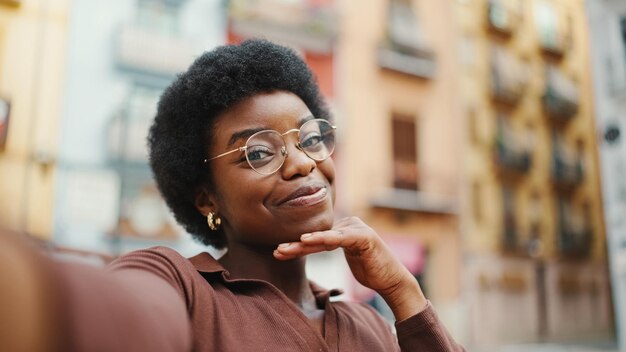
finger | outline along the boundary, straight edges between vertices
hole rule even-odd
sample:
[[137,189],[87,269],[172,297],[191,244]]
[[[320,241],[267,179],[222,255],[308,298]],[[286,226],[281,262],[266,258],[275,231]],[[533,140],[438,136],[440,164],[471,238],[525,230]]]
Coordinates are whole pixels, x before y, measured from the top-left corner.
[[330,251],[339,247],[337,245],[317,244],[305,244],[301,242],[292,242],[294,243],[282,244],[276,249],[279,253],[290,255],[304,255],[324,251]]
[[333,250],[339,247],[336,246],[318,245],[305,245],[301,243],[285,243],[287,244],[282,244],[275,250],[274,250],[273,254],[276,259],[285,260],[293,259],[299,257],[310,254]]
[[345,248],[357,245],[364,240],[361,232],[348,228],[342,229],[334,229],[304,234],[301,237],[301,242],[307,245],[311,245],[322,244],[328,246],[343,247]]

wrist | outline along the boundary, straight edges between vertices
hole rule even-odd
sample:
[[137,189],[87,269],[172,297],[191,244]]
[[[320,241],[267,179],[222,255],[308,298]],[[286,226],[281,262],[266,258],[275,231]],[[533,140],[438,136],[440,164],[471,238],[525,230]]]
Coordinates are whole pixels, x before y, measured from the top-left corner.
[[408,277],[401,281],[395,286],[383,291],[378,292],[390,307],[397,321],[401,321],[421,312],[427,307],[428,302],[424,295],[418,282],[412,275],[408,275]]

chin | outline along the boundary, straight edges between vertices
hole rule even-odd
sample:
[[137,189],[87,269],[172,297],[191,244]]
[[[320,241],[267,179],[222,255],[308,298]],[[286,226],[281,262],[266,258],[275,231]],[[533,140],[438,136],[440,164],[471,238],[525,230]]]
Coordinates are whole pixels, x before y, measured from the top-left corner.
[[329,230],[333,227],[334,221],[334,215],[332,211],[330,212],[326,212],[324,213],[301,222],[306,228],[303,233],[308,233],[318,231],[325,231]]

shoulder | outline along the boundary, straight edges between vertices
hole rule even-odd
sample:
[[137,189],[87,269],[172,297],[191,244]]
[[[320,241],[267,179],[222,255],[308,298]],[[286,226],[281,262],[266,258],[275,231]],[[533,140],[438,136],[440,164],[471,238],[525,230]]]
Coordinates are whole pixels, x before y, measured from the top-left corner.
[[187,282],[192,281],[200,277],[193,265],[189,260],[173,249],[167,247],[159,246],[155,247],[134,251],[121,256],[110,264],[107,269],[112,272],[126,271],[131,270],[156,275],[164,279],[177,288],[184,288]]
[[140,269],[150,269],[154,266],[169,266],[175,268],[183,268],[187,266],[193,267],[189,261],[189,260],[173,249],[162,246],[147,248],[130,252],[121,256],[112,262],[109,266],[109,270],[115,270],[131,268]]

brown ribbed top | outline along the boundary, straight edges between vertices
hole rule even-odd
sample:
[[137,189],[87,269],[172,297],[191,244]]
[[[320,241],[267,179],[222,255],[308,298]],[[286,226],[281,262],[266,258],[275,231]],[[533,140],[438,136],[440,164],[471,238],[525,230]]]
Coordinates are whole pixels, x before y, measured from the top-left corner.
[[[165,319],[175,325],[190,324],[192,350],[197,351],[397,351],[464,351],[448,334],[430,304],[423,312],[396,324],[397,339],[386,322],[369,306],[362,304],[329,300],[330,296],[340,294],[339,290],[325,290],[311,283],[319,307],[324,309],[324,336],[320,334],[299,308],[280,291],[268,282],[256,280],[230,279],[227,271],[210,254],[204,253],[188,259],[171,249],[164,247],[156,247],[124,255],[110,265],[110,271],[115,275],[130,277],[144,273],[161,277],[175,289],[184,301],[189,319]],[[145,295],[152,297],[159,294],[146,287]],[[170,337],[185,342],[185,336],[179,337],[168,330]],[[141,296],[142,287],[133,287],[134,294]],[[186,329],[174,329],[182,334]],[[137,320],[136,316],[128,321]]]

